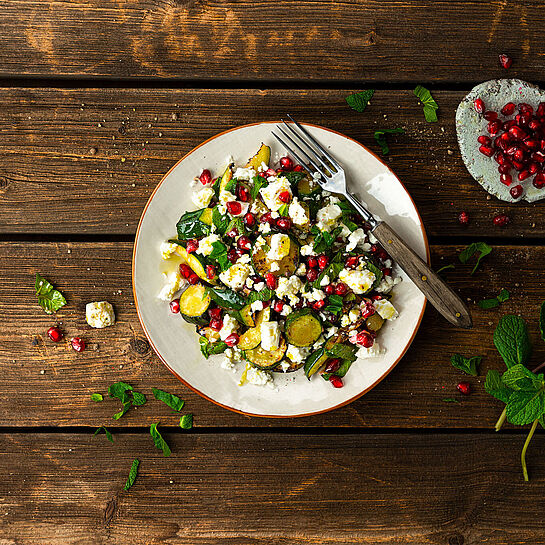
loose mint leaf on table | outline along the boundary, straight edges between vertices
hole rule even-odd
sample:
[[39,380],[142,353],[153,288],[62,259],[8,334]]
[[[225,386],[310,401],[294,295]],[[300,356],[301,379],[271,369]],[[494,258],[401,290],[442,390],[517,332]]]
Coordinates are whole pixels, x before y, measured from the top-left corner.
[[191,429],[193,426],[193,414],[190,413],[182,416],[179,424],[182,429]]
[[38,299],[38,303],[47,314],[52,314],[67,304],[66,300],[60,291],[56,290],[53,285],[39,274],[36,272],[35,287],[36,295]]
[[108,391],[109,396],[113,398],[117,398],[123,401],[125,397],[128,397],[127,391],[132,391],[133,387],[129,384],[121,381],[113,384],[109,386]]
[[493,369],[488,371],[485,382],[485,391],[489,394],[503,402],[507,403],[512,392],[503,382],[499,372]]
[[92,401],[96,402],[100,402],[103,401],[103,395],[99,393],[92,393],[90,397]]
[[347,96],[345,99],[348,105],[353,109],[359,112],[363,112],[367,106],[374,93],[374,90],[370,89],[359,92],[357,92]]
[[162,451],[165,457],[170,456],[171,451],[168,445],[162,437],[160,433],[157,429],[159,423],[155,423],[150,426],[150,434],[154,441],[155,447]]
[[498,307],[502,303],[508,300],[511,294],[506,289],[502,289],[497,297],[488,299],[482,300],[478,302],[479,307],[483,309],[489,309]]
[[94,433],[95,437],[101,430],[104,430],[105,433],[108,441],[109,441],[112,443],[114,443],[113,435],[109,431],[105,426],[102,426],[98,428],[97,429]]
[[414,94],[421,102],[423,106],[423,111],[427,122],[438,122],[436,111],[438,107],[429,90],[420,85],[419,85],[413,90]]
[[474,274],[478,267],[482,259],[492,251],[492,247],[483,242],[476,242],[478,243],[473,243],[468,246],[459,254],[459,258],[460,262],[464,264],[476,253],[478,253],[477,261],[471,273]]
[[122,417],[127,413],[131,406],[131,402],[129,401],[123,403],[123,407],[122,410],[117,413],[113,415],[114,420],[118,420]]
[[394,129],[385,129],[374,132],[374,138],[377,143],[381,148],[383,156],[389,154],[389,147],[386,139],[386,135],[397,134],[403,134],[405,133],[404,129],[400,128]]
[[452,403],[459,403],[461,402],[457,399],[453,398],[443,398],[442,400],[443,402]]
[[443,271],[451,269],[455,269],[455,266],[453,264],[449,264],[442,267],[436,271],[437,273],[438,274]]
[[132,464],[127,481],[124,487],[124,490],[129,490],[132,486],[134,483],[137,476],[139,464],[140,463],[138,459],[135,459]]
[[143,393],[134,391],[132,393],[132,405],[135,406],[140,406],[146,403],[147,402],[147,398],[146,397]]
[[541,304],[540,314],[540,318],[539,320],[541,337],[545,342],[545,302]]
[[496,347],[508,368],[518,364],[526,364],[530,357],[532,349],[526,324],[524,320],[518,316],[512,315],[506,315],[500,319],[493,336],[493,340]]
[[172,409],[176,411],[180,411],[183,407],[185,403],[184,401],[175,395],[166,392],[159,389],[153,388],[152,391],[155,398],[156,399],[163,402]]
[[451,364],[456,368],[464,372],[473,376],[478,376],[478,371],[477,366],[482,362],[482,356],[476,356],[468,358],[460,354],[454,354],[451,358]]

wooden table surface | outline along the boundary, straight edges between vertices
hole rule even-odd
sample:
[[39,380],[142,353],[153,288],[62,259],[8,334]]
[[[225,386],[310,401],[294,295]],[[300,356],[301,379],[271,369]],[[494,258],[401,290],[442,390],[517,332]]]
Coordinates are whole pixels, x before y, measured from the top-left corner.
[[[467,1],[283,0],[279,2],[231,0],[14,0],[0,3],[0,391],[0,545],[168,544],[172,545],[417,544],[545,544],[541,512],[545,486],[544,437],[538,432],[528,452],[530,483],[522,481],[519,456],[527,430],[508,426],[499,435],[492,430],[502,405],[484,392],[484,371],[503,366],[491,340],[500,315],[513,312],[526,317],[535,340],[535,364],[545,359],[545,345],[537,340],[537,312],[545,293],[545,217],[542,203],[510,205],[488,197],[465,170],[456,144],[454,120],[455,107],[474,84],[495,77],[517,76],[540,84],[545,64],[542,5],[539,1]],[[289,111],[299,119],[339,130],[377,151],[372,133],[379,128],[405,127],[406,135],[392,139],[389,163],[411,192],[428,230],[434,268],[456,261],[459,250],[474,240],[490,242],[494,250],[474,277],[465,266],[445,274],[455,289],[470,301],[475,327],[470,331],[455,329],[429,307],[411,349],[387,379],[358,401],[333,412],[302,419],[256,419],[233,413],[205,401],[176,380],[153,354],[136,316],[131,287],[131,256],[135,230],[146,200],[165,172],[183,155],[207,138],[236,125],[278,118]],[[114,422],[114,402],[92,403],[88,397],[121,379],[150,396],[152,386],[179,394],[195,417],[195,429],[183,433],[168,407],[149,403]],[[65,343],[51,344],[45,332],[55,321],[38,308],[33,291],[34,273],[41,272],[66,294],[70,303],[57,314],[68,339],[78,333],[88,340],[88,350],[78,355]],[[462,398],[455,386],[464,376],[448,363],[453,352],[484,355],[481,377],[470,378],[473,394]],[[118,323],[104,330],[92,330],[85,324],[84,303],[105,298],[116,306]],[[431,88],[439,106],[439,123],[426,123],[412,91],[417,83]],[[351,91],[376,88],[370,107],[361,115],[348,108],[344,99]],[[149,424],[159,421],[174,454],[165,459],[150,440]],[[473,302],[496,294],[504,286],[512,296],[500,309],[483,311]],[[122,490],[133,458],[141,459],[139,478],[129,492]],[[113,446],[92,431],[105,423],[116,435]],[[491,225],[493,215],[506,212],[513,221],[502,230]],[[515,59],[509,73],[499,66],[498,54],[506,51]],[[471,215],[467,229],[455,220],[462,209]],[[444,403],[451,396],[461,403]]]

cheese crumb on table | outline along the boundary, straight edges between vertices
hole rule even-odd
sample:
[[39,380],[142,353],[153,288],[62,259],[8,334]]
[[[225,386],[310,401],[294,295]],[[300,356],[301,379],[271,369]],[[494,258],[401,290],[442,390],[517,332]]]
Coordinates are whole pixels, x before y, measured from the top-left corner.
[[99,302],[91,302],[86,305],[86,321],[91,327],[98,328],[104,328],[115,324],[115,315],[113,307],[109,302],[105,301]]

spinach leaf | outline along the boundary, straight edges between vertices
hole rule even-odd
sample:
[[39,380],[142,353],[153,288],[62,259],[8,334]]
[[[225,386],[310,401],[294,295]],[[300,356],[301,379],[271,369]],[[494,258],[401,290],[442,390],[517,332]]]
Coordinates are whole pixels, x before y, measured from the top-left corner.
[[143,393],[134,391],[132,393],[132,405],[135,406],[140,406],[146,403],[147,402],[147,398],[146,397]]
[[456,368],[464,372],[473,376],[478,376],[478,371],[477,366],[482,362],[482,356],[476,356],[468,358],[460,354],[454,354],[451,358],[451,364]]
[[180,219],[176,225],[178,237],[181,240],[185,240],[207,236],[210,232],[210,227],[199,219],[202,214],[204,209],[198,209],[200,210],[185,213]]
[[137,476],[138,468],[140,463],[138,459],[135,459],[132,464],[127,481],[124,487],[124,490],[129,490],[133,485]]
[[152,391],[154,395],[155,399],[163,402],[172,409],[176,411],[180,411],[183,407],[185,403],[184,401],[175,395],[166,392],[157,388],[153,388]]
[[52,314],[67,304],[66,300],[60,291],[56,290],[53,285],[39,274],[36,272],[35,287],[35,291],[38,299],[38,303],[47,314]]
[[170,456],[171,452],[170,448],[157,429],[159,422],[151,425],[150,428],[150,434],[154,441],[155,447],[162,451],[165,457]]
[[211,298],[216,304],[222,308],[230,310],[240,310],[248,303],[245,297],[234,291],[227,288],[222,288],[208,287],[207,291]]
[[227,348],[227,344],[222,341],[212,343],[204,336],[200,336],[199,339],[200,350],[203,356],[207,359],[212,355],[223,353]]
[[517,364],[526,364],[530,357],[532,349],[526,324],[523,319],[518,316],[512,315],[506,315],[500,319],[493,336],[493,340],[496,347],[503,359],[507,367],[509,368]]

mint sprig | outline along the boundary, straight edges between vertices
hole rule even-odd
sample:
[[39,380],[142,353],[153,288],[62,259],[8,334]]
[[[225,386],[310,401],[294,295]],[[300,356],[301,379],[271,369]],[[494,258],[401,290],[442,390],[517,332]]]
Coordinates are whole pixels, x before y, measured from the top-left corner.
[[464,249],[459,255],[459,259],[462,264],[468,263],[467,262],[474,254],[478,254],[476,263],[473,269],[470,274],[473,275],[476,271],[479,266],[482,259],[486,256],[491,253],[492,249],[489,245],[483,242],[477,242],[471,244]]
[[405,133],[404,129],[400,128],[393,129],[385,129],[379,130],[374,132],[374,137],[377,144],[381,147],[382,155],[387,155],[389,152],[389,147],[386,139],[386,135],[399,134],[403,134]]
[[227,247],[223,242],[217,241],[212,243],[212,251],[209,256],[210,259],[216,260],[219,265],[222,272],[230,268],[232,264],[229,260],[227,256]]
[[438,120],[436,112],[438,108],[438,106],[436,102],[433,98],[429,90],[420,85],[419,85],[413,90],[414,94],[421,102],[423,106],[423,111],[427,122],[437,122]]
[[489,309],[498,307],[502,303],[508,300],[510,296],[510,294],[508,290],[503,287],[498,296],[493,298],[482,300],[478,302],[479,307],[483,309]]
[[101,432],[101,430],[104,430],[107,440],[111,442],[112,443],[114,443],[113,435],[111,433],[105,426],[100,426],[102,427],[97,428],[93,435],[95,435],[95,436]]
[[460,354],[454,354],[451,358],[451,364],[456,368],[464,372],[473,376],[478,376],[478,364],[479,366],[483,358],[480,356],[475,356],[468,358]]
[[345,99],[348,105],[353,109],[361,113],[365,110],[368,104],[374,93],[374,89],[365,90],[348,95]]
[[67,302],[61,292],[54,288],[54,286],[47,280],[37,273],[36,272],[35,287],[36,295],[38,299],[38,303],[47,314],[52,314],[64,306]]
[[501,318],[495,331],[493,337],[493,342],[508,368],[518,364],[526,364],[530,359],[532,348],[526,324],[521,317],[513,315],[507,315]]

